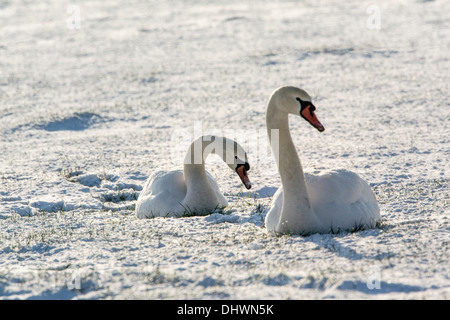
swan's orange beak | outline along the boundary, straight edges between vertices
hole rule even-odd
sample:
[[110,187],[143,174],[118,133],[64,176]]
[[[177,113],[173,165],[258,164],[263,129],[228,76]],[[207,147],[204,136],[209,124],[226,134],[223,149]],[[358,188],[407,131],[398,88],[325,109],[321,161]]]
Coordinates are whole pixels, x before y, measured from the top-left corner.
[[308,105],[308,106],[301,110],[300,115],[306,120],[320,132],[323,132],[325,129],[316,116],[314,112],[315,108],[310,105]]
[[251,188],[251,183],[247,174],[247,170],[246,170],[244,165],[241,165],[236,168],[236,171],[242,182],[248,190],[249,189]]

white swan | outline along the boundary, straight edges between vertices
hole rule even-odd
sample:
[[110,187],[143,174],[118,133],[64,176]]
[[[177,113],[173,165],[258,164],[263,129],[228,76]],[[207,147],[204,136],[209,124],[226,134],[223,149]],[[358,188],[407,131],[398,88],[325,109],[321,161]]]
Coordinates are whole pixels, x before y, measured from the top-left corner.
[[199,215],[207,214],[218,208],[227,206],[227,201],[220,191],[217,183],[214,179],[205,169],[205,161],[208,155],[212,153],[218,154],[232,170],[236,172],[247,189],[251,189],[251,183],[246,172],[250,169],[245,150],[235,141],[227,138],[215,136],[202,136],[194,141],[189,148],[184,161],[184,170],[167,171],[159,171],[152,175],[147,181],[137,200],[135,211],[138,218],[151,218],[159,216],[170,217],[180,217],[187,213]]
[[[354,230],[363,227],[373,228],[380,219],[380,211],[374,194],[368,184],[355,173],[343,169],[327,171],[319,175],[304,174],[301,164],[290,134],[288,118],[289,114],[300,115],[321,132],[325,129],[314,113],[315,107],[312,103],[309,95],[303,90],[299,88],[286,86],[275,90],[268,102],[266,121],[269,139],[277,163],[282,185],[274,196],[272,204],[265,218],[265,225],[268,230],[276,233],[297,234],[323,233]],[[278,129],[278,141],[272,141],[271,134],[273,129]]]

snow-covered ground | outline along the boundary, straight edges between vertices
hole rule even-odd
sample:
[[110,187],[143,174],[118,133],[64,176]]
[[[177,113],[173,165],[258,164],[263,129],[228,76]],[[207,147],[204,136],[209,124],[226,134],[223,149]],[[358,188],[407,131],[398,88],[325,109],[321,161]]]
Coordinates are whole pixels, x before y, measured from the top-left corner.
[[[31,1],[0,1],[0,298],[5,299],[393,299],[450,299],[449,159],[450,155],[449,101],[450,1],[407,1],[178,1]],[[305,169],[316,170],[342,167],[355,171],[371,185],[380,204],[383,221],[380,228],[349,233],[301,236],[275,236],[265,232],[264,217],[280,181],[265,133],[266,100],[274,89],[286,84],[304,87],[312,96],[325,131],[321,134],[300,118],[290,117],[291,131]],[[207,169],[216,177],[230,204],[228,208],[204,217],[137,219],[132,209],[147,177],[158,169],[179,169],[188,143],[201,134],[221,134],[237,140],[248,150],[253,188],[246,192],[236,175],[214,156],[208,158]]]

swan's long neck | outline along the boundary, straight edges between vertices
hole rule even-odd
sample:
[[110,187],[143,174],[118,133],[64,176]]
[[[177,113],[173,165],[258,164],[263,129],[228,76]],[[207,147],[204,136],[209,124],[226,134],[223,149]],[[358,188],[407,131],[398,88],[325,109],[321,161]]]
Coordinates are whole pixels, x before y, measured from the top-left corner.
[[185,202],[190,202],[191,199],[197,199],[201,198],[212,203],[217,203],[217,197],[208,179],[205,168],[205,160],[212,151],[206,148],[212,143],[209,141],[200,138],[191,143],[184,161],[184,175],[187,191],[185,199]]
[[[313,214],[310,204],[306,187],[303,170],[290,133],[289,127],[288,114],[277,110],[276,103],[276,99],[272,98],[269,102],[267,111],[266,122],[270,144],[276,160],[283,188],[283,207],[280,216],[278,232],[288,232],[293,230],[284,230],[283,225],[286,221],[291,228],[296,221],[300,222],[308,221],[313,219]],[[273,131],[278,129],[278,139],[276,139],[277,131]]]

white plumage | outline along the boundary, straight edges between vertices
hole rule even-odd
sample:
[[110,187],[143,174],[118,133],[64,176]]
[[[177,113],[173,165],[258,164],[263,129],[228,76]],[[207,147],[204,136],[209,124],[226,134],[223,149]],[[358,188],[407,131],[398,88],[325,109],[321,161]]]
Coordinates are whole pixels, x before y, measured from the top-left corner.
[[[374,228],[380,217],[378,204],[372,191],[365,181],[359,177],[356,173],[343,169],[335,169],[315,174],[305,172],[305,179],[307,192],[313,212],[316,216],[319,223],[318,228],[310,229],[305,228],[304,233],[321,232],[336,232],[344,230],[356,230],[362,227]],[[271,216],[278,221],[283,203],[283,187],[280,187],[273,197],[272,205],[269,211]],[[267,228],[275,229],[274,225]]]
[[150,218],[160,216],[175,217],[179,217],[187,213],[197,211],[198,214],[206,213],[210,212],[216,208],[222,208],[227,206],[228,202],[221,192],[215,179],[211,176],[209,172],[206,172],[211,189],[214,193],[213,199],[206,199],[206,195],[198,194],[197,201],[189,203],[186,202],[187,189],[184,177],[183,170],[175,170],[173,171],[159,171],[152,175],[147,181],[142,191],[139,196],[136,206],[136,213],[139,218]]
[[279,233],[306,234],[315,233],[323,233],[354,230],[365,227],[374,228],[380,219],[380,210],[374,194],[369,185],[355,173],[344,169],[335,169],[323,172],[319,174],[304,173],[289,131],[288,114],[300,115],[320,131],[324,131],[325,129],[314,114],[315,109],[308,94],[304,90],[293,87],[283,87],[276,90],[269,100],[266,119],[268,132],[271,138],[271,130],[279,130],[279,141],[271,141],[271,145],[274,152],[281,178],[282,185],[274,196],[272,205],[264,219],[267,230]]
[[153,174],[146,182],[138,198],[135,209],[137,217],[142,218],[165,217],[180,217],[186,214],[195,215],[202,215],[210,213],[216,209],[225,207],[229,204],[221,192],[219,186],[210,173],[205,170],[205,161],[208,155],[212,153],[219,155],[232,170],[236,172],[247,189],[252,187],[247,175],[249,168],[246,151],[235,141],[227,138],[214,136],[202,136],[194,141],[189,148],[184,161],[184,170],[160,171]]

